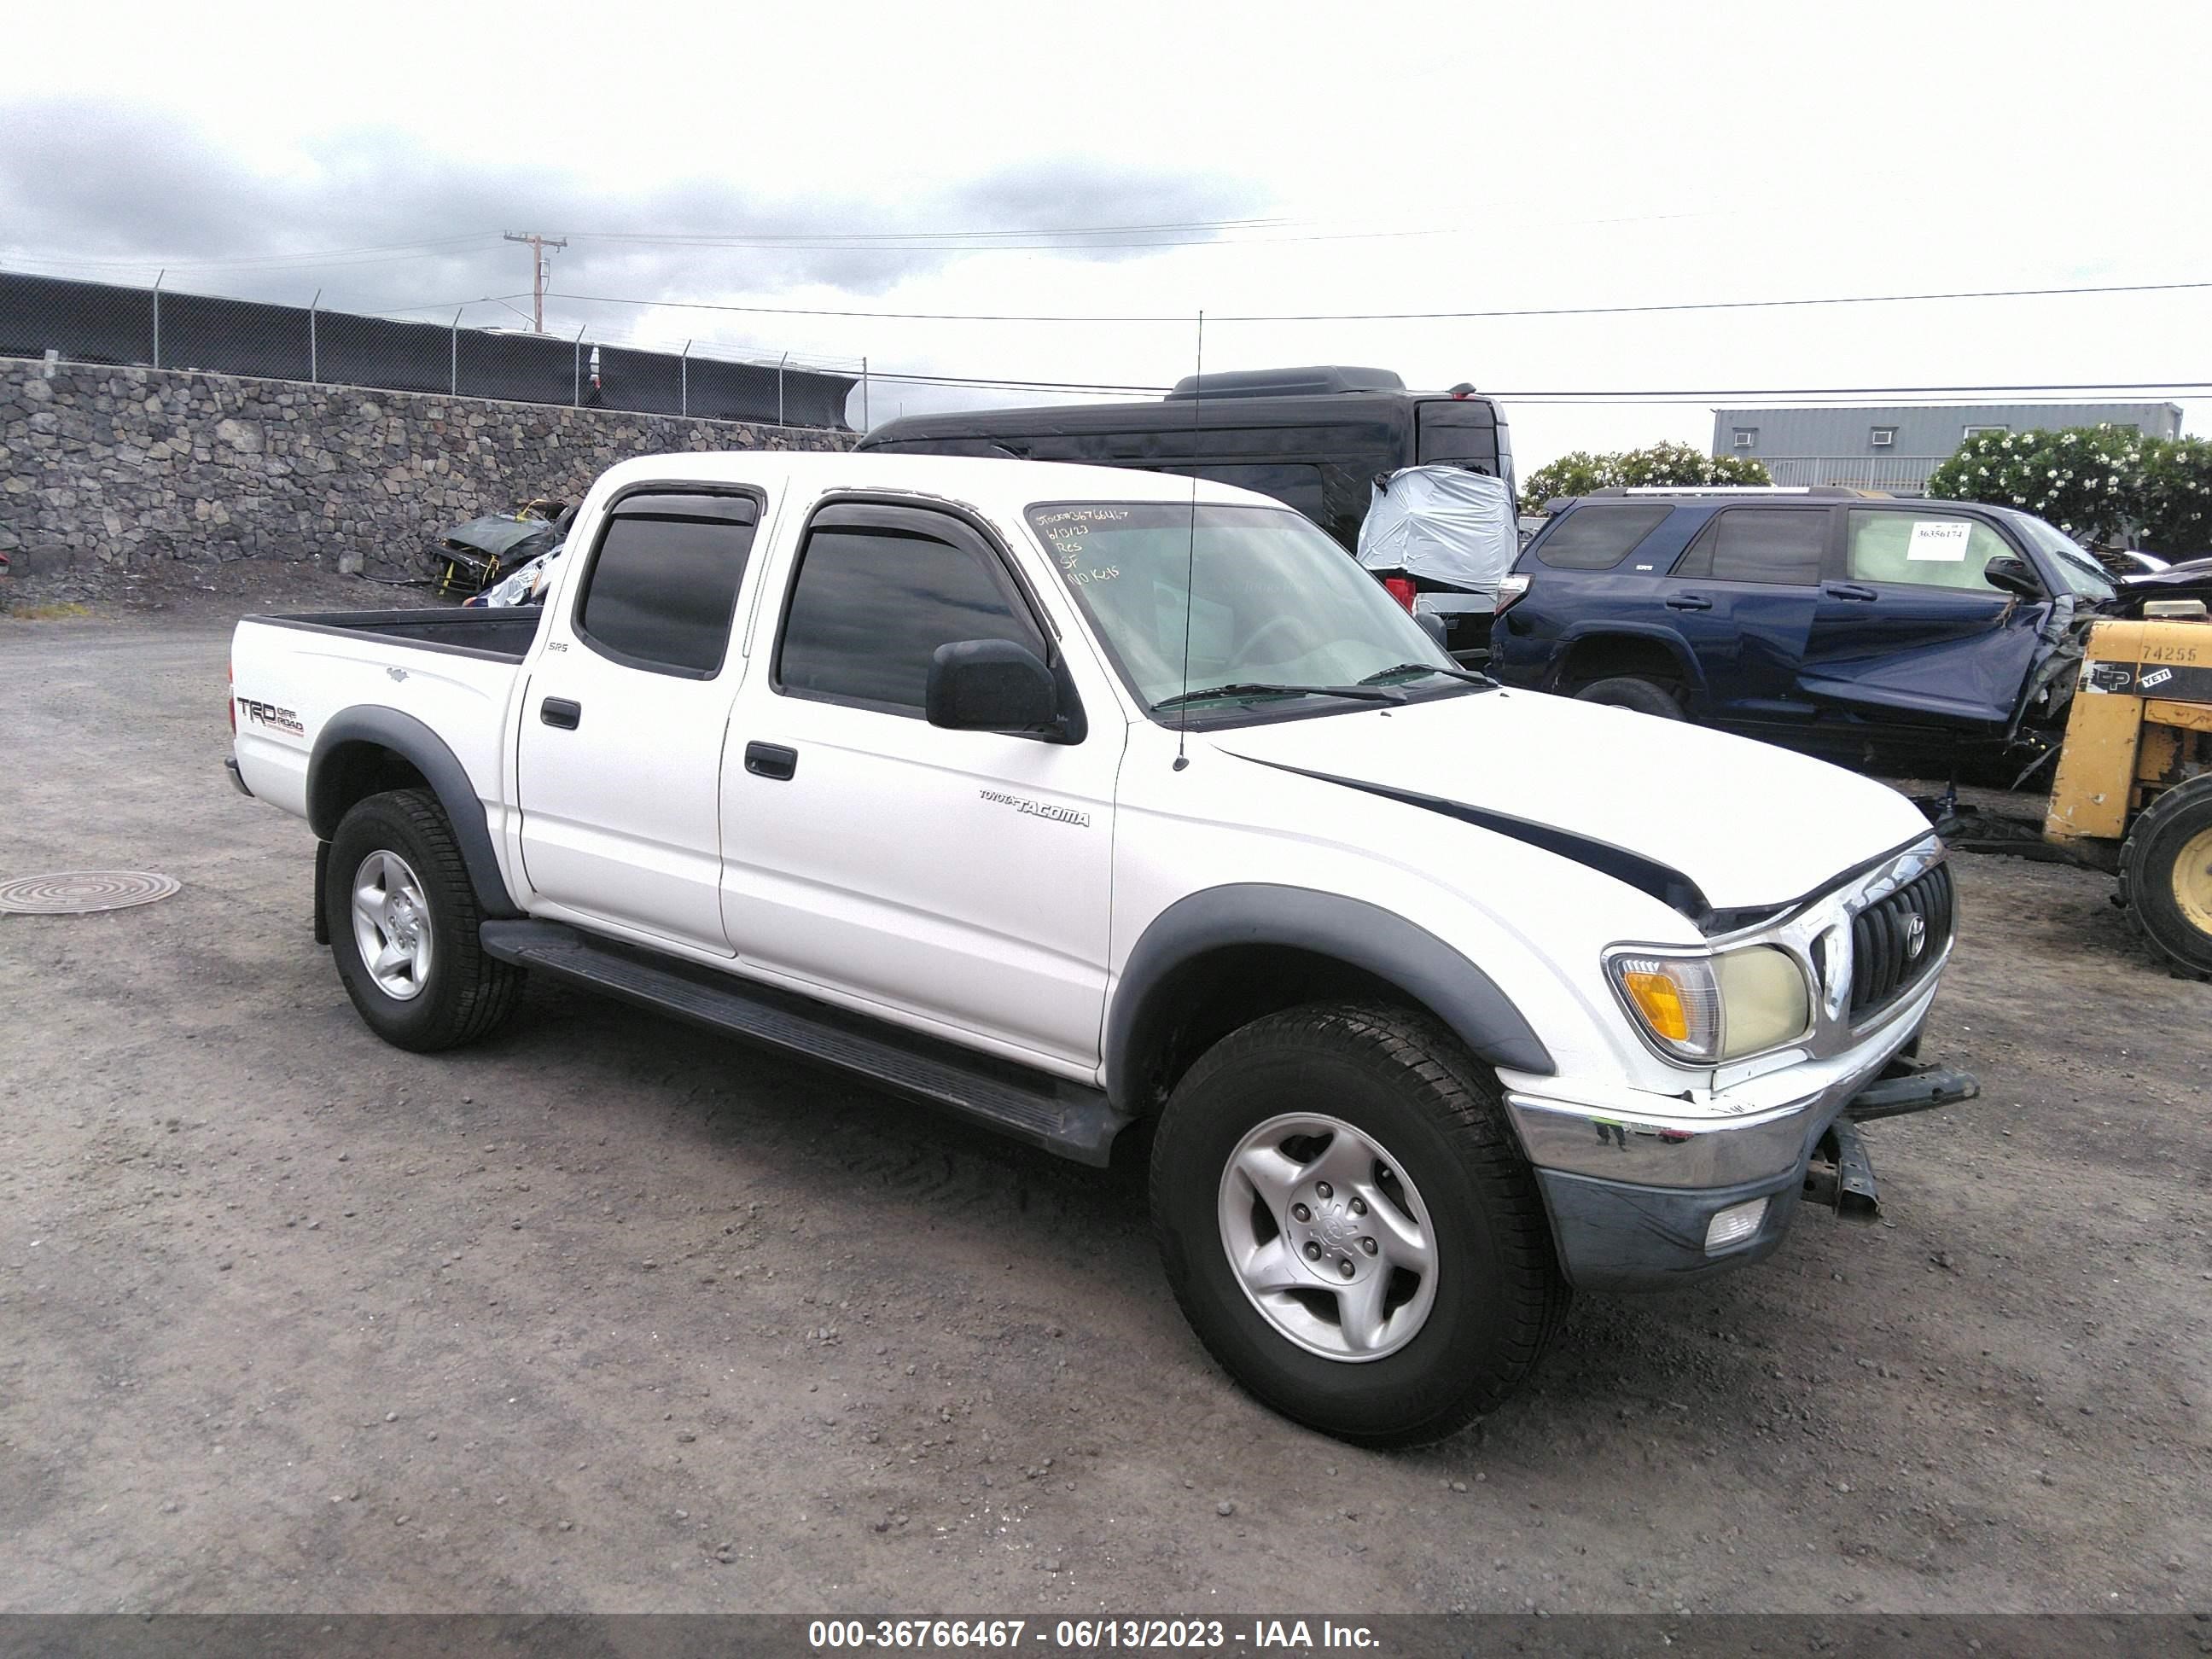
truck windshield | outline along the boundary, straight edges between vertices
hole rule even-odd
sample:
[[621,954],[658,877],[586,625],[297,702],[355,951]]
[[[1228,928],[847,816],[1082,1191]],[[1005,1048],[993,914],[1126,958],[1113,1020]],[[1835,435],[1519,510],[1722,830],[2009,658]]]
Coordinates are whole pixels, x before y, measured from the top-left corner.
[[1251,704],[1301,700],[1334,708],[1359,704],[1329,696],[1325,688],[1386,684],[1418,696],[1471,689],[1443,651],[1377,582],[1310,521],[1286,509],[1202,503],[1085,502],[1040,504],[1027,512],[1030,525],[1131,688],[1150,709],[1192,692],[1219,688],[1219,696],[1191,700],[1194,716]]

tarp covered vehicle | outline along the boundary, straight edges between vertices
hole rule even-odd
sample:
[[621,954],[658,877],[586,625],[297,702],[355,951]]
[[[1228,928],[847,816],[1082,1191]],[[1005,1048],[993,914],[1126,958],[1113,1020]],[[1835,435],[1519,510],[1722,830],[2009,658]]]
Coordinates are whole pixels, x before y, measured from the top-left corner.
[[1357,557],[1410,612],[1438,617],[1444,626],[1446,647],[1462,662],[1484,659],[1500,582],[1511,568],[1520,547],[1513,495],[1501,479],[1448,465],[1422,465],[1398,471],[1374,483],[1370,509],[1360,527]]

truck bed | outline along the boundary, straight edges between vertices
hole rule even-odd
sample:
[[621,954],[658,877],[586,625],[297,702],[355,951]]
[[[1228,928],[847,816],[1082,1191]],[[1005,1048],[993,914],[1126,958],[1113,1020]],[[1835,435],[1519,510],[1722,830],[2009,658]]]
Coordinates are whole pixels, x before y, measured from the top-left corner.
[[258,624],[390,639],[424,649],[454,652],[518,664],[529,650],[543,617],[543,606],[496,608],[356,611],[293,616],[256,616],[245,619]]
[[233,641],[234,755],[241,783],[254,795],[295,814],[306,815],[307,776],[316,744],[332,720],[400,719],[434,732],[464,768],[478,799],[491,805],[501,800],[501,757],[511,701],[543,616],[542,607],[504,609],[432,609],[247,617],[239,623]]

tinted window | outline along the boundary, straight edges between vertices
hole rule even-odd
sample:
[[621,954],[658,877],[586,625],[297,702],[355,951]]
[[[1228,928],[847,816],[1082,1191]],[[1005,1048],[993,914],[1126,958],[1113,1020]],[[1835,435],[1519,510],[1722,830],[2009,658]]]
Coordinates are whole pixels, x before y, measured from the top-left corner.
[[1016,437],[1001,440],[985,437],[949,438],[884,442],[880,444],[864,443],[860,448],[881,453],[916,453],[995,459],[1027,459],[1028,453],[1026,441]]
[[1201,464],[1194,465],[1176,465],[1158,469],[1248,489],[1273,497],[1318,522],[1324,518],[1324,501],[1321,470],[1317,465],[1296,464]]
[[1954,514],[1854,510],[1850,513],[1849,572],[1853,580],[1917,585],[1961,589],[1985,595],[1994,591],[1982,571],[1992,557],[2015,556],[2013,548],[1993,529],[1977,520]]
[[[756,530],[751,523],[623,514],[618,507],[603,536],[576,613],[576,629],[592,644],[631,665],[704,677],[718,672],[728,642],[732,615]],[[752,503],[726,499],[705,505],[704,509],[752,516]]]
[[1674,510],[1666,503],[1643,503],[1632,506],[1584,506],[1570,510],[1538,550],[1543,563],[1557,568],[1595,570],[1613,568]]
[[791,597],[778,658],[778,685],[787,693],[850,700],[902,714],[921,714],[931,660],[939,645],[972,639],[1010,639],[1045,657],[1046,646],[1032,623],[1012,605],[989,555],[958,525],[948,522],[943,538],[921,532],[927,515],[914,513],[915,530],[829,526],[814,530],[807,540]]
[[1335,460],[1359,467],[1371,459],[1376,471],[1403,465],[1403,436],[1385,415],[1346,414],[1323,426],[1242,426],[1209,404],[1198,404],[1200,423],[1193,424],[1190,403],[1164,408],[1159,415],[1118,429],[1038,435],[1030,446],[1030,458],[1153,466],[1221,462]]
[[1418,407],[1418,459],[1419,463],[1455,462],[1479,464],[1484,471],[1495,471],[1498,463],[1497,423],[1493,410],[1486,401],[1470,398],[1422,402]]
[[1734,508],[1718,514],[1677,567],[1674,574],[1728,580],[1810,586],[1819,580],[1828,532],[1829,515],[1826,510]]

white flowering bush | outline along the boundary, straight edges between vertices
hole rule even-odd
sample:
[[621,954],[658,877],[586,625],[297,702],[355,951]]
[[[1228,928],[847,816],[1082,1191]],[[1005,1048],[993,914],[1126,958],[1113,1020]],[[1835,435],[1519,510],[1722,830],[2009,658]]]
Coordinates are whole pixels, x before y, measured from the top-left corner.
[[1687,443],[1664,441],[1643,449],[1602,454],[1573,451],[1532,473],[1522,488],[1522,499],[1533,509],[1557,497],[1586,495],[1607,487],[1702,487],[1737,484],[1762,485],[1771,483],[1768,470],[1756,459],[1732,455],[1714,457]]
[[1951,458],[1937,467],[1928,482],[1929,496],[2014,507],[2041,517],[2086,545],[2115,541],[2144,511],[2153,452],[2164,446],[2125,428],[2102,426],[1982,434],[1966,439]]
[[2201,555],[2212,550],[2212,441],[2185,437],[2146,445],[2144,490],[2136,516],[2137,532],[2144,547],[2168,559]]

